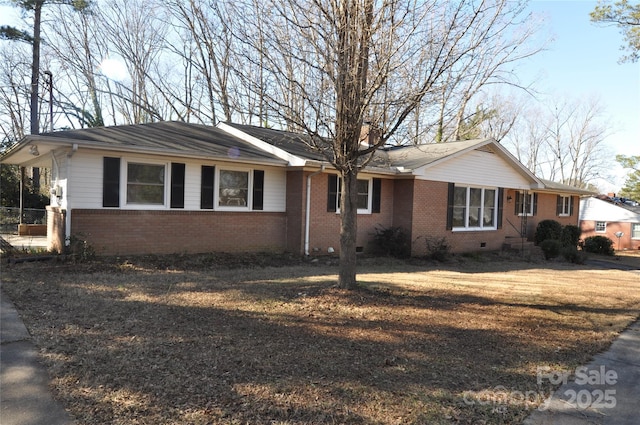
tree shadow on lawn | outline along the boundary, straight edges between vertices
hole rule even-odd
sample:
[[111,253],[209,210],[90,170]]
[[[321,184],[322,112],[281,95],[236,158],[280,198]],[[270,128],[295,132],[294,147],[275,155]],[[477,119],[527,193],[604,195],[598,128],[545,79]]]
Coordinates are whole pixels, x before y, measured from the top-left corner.
[[[49,363],[61,395],[81,423],[124,423],[136,418],[141,423],[315,423],[475,423],[483,419],[491,423],[514,423],[527,414],[523,406],[509,405],[496,409],[466,400],[464,391],[480,391],[500,386],[519,391],[542,391],[536,384],[535,366],[569,367],[600,350],[603,344],[584,337],[585,329],[574,329],[568,334],[547,329],[555,321],[534,312],[550,306],[511,305],[462,294],[442,299],[438,296],[400,296],[367,290],[345,291],[334,288],[330,280],[302,284],[286,283],[268,291],[267,283],[190,283],[188,274],[173,279],[167,290],[154,290],[152,281],[129,289],[111,281],[86,285],[65,283],[65,278],[47,284],[27,283],[11,292]],[[495,309],[485,314],[509,323],[494,327],[473,319],[487,307]],[[620,309],[599,309],[598,314],[620,314]],[[221,301],[226,296],[238,298],[227,304]],[[582,306],[572,306],[574,312],[585,311]],[[219,298],[195,300],[214,295]]]

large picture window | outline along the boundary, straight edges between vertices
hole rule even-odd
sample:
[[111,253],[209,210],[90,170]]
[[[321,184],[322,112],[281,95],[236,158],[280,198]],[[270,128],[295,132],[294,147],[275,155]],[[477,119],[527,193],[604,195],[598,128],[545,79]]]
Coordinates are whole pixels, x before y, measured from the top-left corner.
[[165,165],[148,164],[138,163],[127,163],[127,204],[164,205],[165,199]]
[[498,191],[493,189],[459,186],[454,186],[453,201],[452,229],[495,229],[497,220],[497,195]]
[[249,173],[244,171],[220,170],[219,180],[218,205],[222,207],[246,207],[248,204],[249,182]]

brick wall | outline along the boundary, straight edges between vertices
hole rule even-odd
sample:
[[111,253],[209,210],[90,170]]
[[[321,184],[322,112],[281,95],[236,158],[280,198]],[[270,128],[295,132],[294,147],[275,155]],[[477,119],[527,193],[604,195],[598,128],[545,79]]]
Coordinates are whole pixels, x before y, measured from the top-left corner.
[[[340,215],[335,212],[327,212],[328,192],[328,175],[325,173],[312,177],[310,228],[310,255],[326,254],[329,247],[333,248],[337,254],[340,247]],[[376,227],[390,227],[393,223],[394,199],[394,180],[382,179],[381,194],[381,213],[363,214],[358,214],[357,246],[362,247],[364,251],[371,249],[369,245],[375,233]]]
[[286,251],[286,213],[251,212],[171,211],[105,210],[74,209],[71,213],[71,226],[73,235],[83,238],[100,254],[107,255],[151,253],[158,254],[211,252]]
[[[606,232],[596,232],[595,227],[596,221],[584,220],[580,222],[581,236],[582,240],[592,236],[604,236],[612,240],[614,249],[617,250],[629,249],[636,250],[640,249],[640,239],[631,239],[632,231],[631,223],[611,222],[606,222]],[[615,233],[620,231],[625,234],[619,240],[615,235]]]
[[47,206],[47,249],[52,252],[63,253],[65,246],[65,225],[66,211],[58,207]]

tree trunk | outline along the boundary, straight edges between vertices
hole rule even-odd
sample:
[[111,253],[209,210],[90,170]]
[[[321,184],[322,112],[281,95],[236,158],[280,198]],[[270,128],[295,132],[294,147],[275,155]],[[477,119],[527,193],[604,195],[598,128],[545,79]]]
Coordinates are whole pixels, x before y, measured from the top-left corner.
[[356,277],[356,247],[357,225],[357,169],[350,168],[342,172],[341,203],[340,208],[341,214],[340,247],[339,286],[344,289],[353,289],[357,286]]

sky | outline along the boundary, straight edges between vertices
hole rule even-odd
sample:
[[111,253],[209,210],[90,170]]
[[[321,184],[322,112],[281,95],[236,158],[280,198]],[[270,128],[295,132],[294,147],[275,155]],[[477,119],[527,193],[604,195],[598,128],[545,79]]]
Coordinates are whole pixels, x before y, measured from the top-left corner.
[[[612,161],[611,177],[597,182],[603,192],[617,191],[622,186],[627,172],[617,165],[613,159],[616,154],[640,155],[640,63],[619,63],[619,59],[625,53],[620,50],[624,38],[617,27],[596,25],[590,22],[589,14],[598,2],[585,0],[531,0],[529,10],[545,17],[545,25],[554,39],[547,49],[530,59],[519,68],[519,78],[524,83],[535,80],[535,88],[543,95],[551,96],[558,95],[573,99],[586,99],[595,96],[599,98],[609,117],[612,133],[606,141]],[[16,18],[10,9],[0,5],[0,25],[14,24]]]
[[[537,88],[548,95],[564,95],[574,98],[587,98],[594,95],[600,99],[607,113],[612,129],[612,134],[605,139],[613,159],[616,154],[633,155],[640,155],[640,63],[628,63],[620,64],[619,60],[625,53],[619,49],[623,44],[623,36],[617,27],[597,25],[590,22],[589,13],[596,5],[597,1],[573,0],[533,0],[528,7],[531,11],[544,15],[547,21],[545,27],[550,30],[554,40],[546,50],[536,55],[528,61],[527,66],[531,78],[540,77],[536,84]],[[614,163],[612,169],[611,178],[597,182],[602,191],[617,191],[623,184],[627,172]]]

